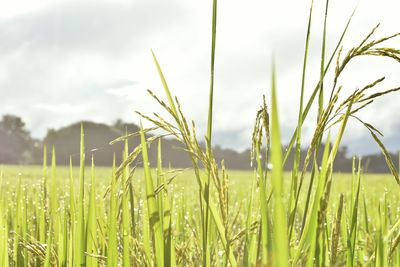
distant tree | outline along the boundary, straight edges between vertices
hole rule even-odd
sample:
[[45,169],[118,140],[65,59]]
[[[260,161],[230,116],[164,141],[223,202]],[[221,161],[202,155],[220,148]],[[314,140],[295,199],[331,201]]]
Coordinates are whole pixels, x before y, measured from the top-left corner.
[[31,138],[30,133],[25,129],[25,124],[20,117],[13,115],[4,115],[0,123],[0,163],[13,164],[25,163],[29,163],[32,161],[32,157],[33,151],[35,147],[35,140]]
[[[112,162],[113,154],[115,154],[118,160],[122,154],[122,143],[112,146],[108,143],[122,135],[122,133],[105,124],[86,121],[83,123],[85,134],[86,164],[90,164],[92,152],[94,155],[96,165],[110,165]],[[47,146],[49,152],[53,146],[56,148],[57,163],[61,165],[65,165],[69,164],[70,156],[75,164],[79,162],[80,135],[81,123],[75,123],[56,130],[54,129],[49,129],[47,134],[42,142]]]
[[123,132],[127,131],[129,133],[139,132],[139,128],[136,124],[124,122],[123,120],[119,119],[117,119],[113,124],[112,126],[118,130]]
[[6,114],[8,115],[3,115],[2,120],[1,122],[0,120],[0,128],[4,130],[9,134],[18,134],[27,138],[29,138],[29,133],[25,128],[25,124],[20,117],[13,115]]
[[[86,164],[90,164],[91,154],[94,154],[94,160],[96,165],[108,166],[112,164],[113,155],[115,154],[118,165],[121,161],[121,157],[123,153],[124,142],[120,142],[110,145],[110,142],[121,136],[125,135],[125,131],[132,133],[139,131],[139,127],[132,123],[126,123],[121,120],[117,120],[112,126],[101,123],[96,123],[88,121],[83,122],[85,134]],[[67,165],[71,156],[74,164],[78,164],[79,155],[80,123],[75,123],[59,129],[49,129],[47,134],[42,142],[47,145],[49,152],[52,146],[56,148],[57,163],[61,165]],[[164,166],[168,166],[171,161],[173,167],[183,168],[191,165],[190,159],[185,151],[183,151],[182,146],[179,142],[167,139],[163,139],[162,143],[163,161]],[[149,155],[150,161],[153,167],[156,163],[157,149],[157,143],[150,144]],[[129,138],[129,151],[132,152],[134,148],[140,144],[139,136],[133,136]],[[141,164],[140,155],[137,160],[137,164]]]
[[114,121],[113,126],[114,127],[118,129],[123,129],[125,124],[125,123],[122,119],[118,119]]
[[[81,123],[75,123],[59,129],[49,129],[45,138],[41,141],[32,138],[23,121],[20,117],[13,115],[4,115],[0,122],[0,164],[25,164],[29,163],[42,164],[43,143],[47,145],[48,157],[50,162],[51,147],[56,147],[57,164],[68,165],[71,156],[74,164],[79,164],[79,146]],[[83,123],[85,131],[86,164],[91,164],[91,155],[93,153],[96,165],[111,165],[113,156],[116,156],[117,164],[122,161],[124,142],[120,142],[110,145],[110,141],[125,135],[125,132],[134,133],[139,131],[139,127],[135,124],[118,119],[111,125],[87,121]],[[190,167],[192,163],[190,158],[181,143],[170,138],[162,138],[162,155],[164,167],[183,168]],[[250,169],[250,149],[240,152],[231,149],[223,148],[217,145],[213,152],[218,165],[224,160],[227,169]],[[382,154],[364,155],[362,165],[364,171],[378,173],[389,172],[385,159]],[[341,146],[337,153],[334,164],[334,171],[345,172],[350,172],[352,167],[352,159],[347,146]],[[149,149],[149,158],[152,166],[155,166],[157,157],[157,142],[152,142]],[[134,135],[129,138],[129,152],[141,143],[137,135]],[[293,149],[285,165],[285,171],[291,171],[293,164]],[[324,145],[322,143],[317,156],[317,163],[321,162]],[[307,153],[307,149],[302,147],[300,170]],[[391,154],[394,163],[399,163],[399,153]],[[135,164],[141,165],[141,157],[139,156]],[[307,170],[311,170],[313,164],[309,163]],[[201,148],[205,149],[204,143],[200,143]],[[262,154],[266,152],[264,147]],[[265,160],[263,156],[263,165]]]

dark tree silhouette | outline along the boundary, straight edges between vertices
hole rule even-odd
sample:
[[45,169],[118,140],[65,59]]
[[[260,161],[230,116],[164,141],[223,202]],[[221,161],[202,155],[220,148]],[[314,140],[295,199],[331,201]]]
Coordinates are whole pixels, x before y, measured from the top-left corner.
[[32,157],[36,141],[31,138],[29,132],[25,129],[25,124],[20,117],[12,115],[4,115],[0,123],[0,163],[11,164],[15,164],[28,163],[32,162]]
[[[28,132],[22,119],[13,115],[4,115],[0,123],[0,164],[42,164],[43,143],[47,145],[48,158],[50,162],[51,147],[55,146],[57,157],[57,164],[62,165],[68,165],[71,156],[74,164],[79,164],[80,122],[58,129],[49,129],[43,141],[34,140]],[[90,164],[91,155],[93,153],[96,165],[111,166],[114,153],[119,164],[121,161],[124,144],[120,142],[110,145],[110,141],[122,136],[127,132],[132,133],[139,131],[139,127],[132,123],[127,123],[121,120],[117,120],[111,125],[87,121],[83,122],[85,132],[86,154],[86,164]],[[164,167],[183,168],[191,167],[191,160],[179,142],[166,138],[162,138],[162,155]],[[250,169],[250,149],[241,152],[216,146],[213,152],[218,164],[224,159],[225,165],[228,169]],[[363,169],[369,172],[388,173],[388,168],[384,158],[380,153],[363,156]],[[352,158],[346,146],[341,146],[334,163],[334,171],[350,172],[352,167]],[[150,144],[149,154],[150,162],[155,166],[157,151],[157,143]],[[129,138],[129,150],[131,151],[140,143],[139,136]],[[291,171],[293,159],[293,152],[288,159],[285,169]],[[301,149],[301,163],[305,158],[307,150]],[[398,154],[391,154],[393,162],[399,162]],[[323,148],[319,150],[318,161],[322,158]],[[136,164],[141,165],[140,156]]]

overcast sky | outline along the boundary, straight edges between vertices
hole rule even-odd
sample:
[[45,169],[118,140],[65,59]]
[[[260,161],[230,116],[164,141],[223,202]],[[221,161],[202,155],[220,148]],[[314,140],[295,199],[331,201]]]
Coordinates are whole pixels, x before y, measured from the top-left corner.
[[[0,115],[8,113],[19,115],[24,119],[33,136],[43,138],[49,128],[57,128],[83,119],[109,123],[119,118],[138,124],[139,119],[134,110],[148,112],[161,110],[145,90],[151,89],[163,97],[163,92],[149,49],[155,51],[171,89],[179,98],[188,117],[197,122],[199,132],[204,132],[206,123],[209,79],[210,40],[212,1],[162,0],[98,0],[94,1],[52,0],[15,0],[0,2]],[[271,59],[275,58],[277,68],[280,117],[284,143],[288,140],[296,123],[305,37],[310,1],[220,0],[218,4],[217,49],[216,61],[214,143],[241,150],[250,146],[251,132],[256,111],[261,103],[263,94],[269,95]],[[331,0],[328,21],[327,54],[331,53],[350,15],[358,3],[358,8],[343,47],[347,49],[360,42],[373,26],[381,22],[377,38],[400,31],[399,14],[400,0],[355,1],[351,0]],[[385,75],[387,79],[380,88],[384,89],[400,85],[400,64],[386,60],[368,58],[354,61],[340,82],[348,93]],[[392,151],[400,150],[400,119],[399,114],[400,92],[380,99],[359,116],[378,127],[385,135],[384,141]],[[306,83],[308,96],[318,80],[322,22],[325,1],[316,0],[315,4],[308,71]],[[351,122],[345,136],[344,142],[352,152],[359,154],[378,151],[366,130],[356,122]],[[304,126],[305,139],[309,139],[316,123],[311,116]],[[389,43],[399,48],[400,41]]]

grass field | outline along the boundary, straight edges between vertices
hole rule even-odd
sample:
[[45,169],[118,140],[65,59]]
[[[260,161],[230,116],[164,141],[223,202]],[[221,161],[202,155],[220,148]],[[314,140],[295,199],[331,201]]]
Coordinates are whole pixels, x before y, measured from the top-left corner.
[[[209,99],[206,136],[200,141],[195,122],[186,118],[183,107],[170,89],[159,62],[153,52],[154,63],[165,93],[165,101],[149,90],[149,94],[164,110],[167,115],[138,113],[142,119],[152,123],[153,128],[140,128],[139,133],[128,133],[115,141],[126,142],[122,164],[111,169],[95,167],[94,160],[91,167],[84,166],[85,158],[91,156],[85,149],[84,127],[82,125],[78,168],[57,168],[55,152],[49,153],[44,149],[43,163],[51,156],[51,167],[2,166],[0,205],[0,266],[90,266],[158,266],[273,266],[277,267],[296,266],[400,266],[400,197],[398,193],[400,181],[397,167],[380,138],[381,134],[374,126],[361,120],[358,115],[376,99],[386,94],[398,92],[400,88],[376,89],[386,78],[364,81],[365,87],[342,91],[342,74],[350,68],[348,63],[367,55],[400,62],[400,49],[385,46],[400,33],[375,39],[377,25],[361,41],[348,51],[342,51],[342,43],[351,21],[350,17],[330,55],[326,51],[326,34],[329,3],[327,0],[321,42],[321,63],[316,84],[309,98],[305,98],[308,53],[313,14],[312,0],[306,34],[300,91],[298,119],[289,145],[283,150],[281,140],[275,65],[271,64],[270,97],[257,99],[262,107],[255,113],[251,155],[252,172],[238,172],[225,170],[223,161],[217,163],[212,150],[214,71],[216,39],[217,1],[213,0]],[[351,174],[335,174],[335,159],[350,119],[362,124],[377,144],[385,158],[390,175],[364,175],[360,160],[354,159]],[[171,136],[181,143],[191,159],[192,168],[184,171],[163,169],[161,139],[165,136]],[[303,140],[302,127],[311,110],[317,110],[314,130],[311,140]],[[158,142],[157,166],[150,166],[148,146]],[[128,140],[133,136],[140,137],[140,146],[129,149]],[[306,156],[303,160],[299,150],[308,143]],[[333,73],[333,81],[327,82],[325,76],[331,68]],[[141,162],[144,169],[135,169],[135,162]],[[283,173],[284,166],[291,166],[291,173]],[[293,160],[287,161],[292,152]]]
[[[18,166],[6,165],[0,167],[0,172],[3,178],[2,185],[2,189],[6,189],[6,193],[15,190],[20,178],[22,183],[27,185],[40,186],[43,180],[43,166]],[[366,194],[370,197],[382,198],[385,193],[395,196],[398,192],[397,184],[390,174],[362,174],[362,192]],[[235,195],[235,201],[248,201],[248,195],[254,179],[254,174],[250,171],[238,171],[234,170],[229,172],[229,185],[231,193]],[[166,177],[175,177],[170,186],[183,193],[189,199],[194,197],[193,192],[197,190],[194,174],[190,169],[184,170],[178,170],[166,171]],[[336,195],[349,193],[352,183],[352,174],[348,173],[334,173],[334,177],[335,181],[332,188],[332,194]],[[98,186],[104,190],[110,185],[112,171],[112,167],[96,167],[95,173]],[[66,195],[69,191],[69,183],[70,171],[69,167],[59,166],[57,169],[57,185]],[[135,191],[137,195],[143,187],[143,168],[135,170],[135,177],[132,179],[135,186]],[[287,172],[285,175],[285,180],[289,186],[291,173]],[[73,167],[73,175],[78,178],[79,172],[79,168]],[[155,176],[156,169],[151,170]],[[90,170],[90,166],[86,168]],[[76,187],[78,182],[76,179]]]
[[[7,244],[9,263],[16,262],[18,266],[43,266],[48,260],[49,266],[74,266],[73,262],[76,255],[74,238],[67,237],[73,232],[70,222],[72,210],[79,206],[77,193],[72,204],[70,194],[78,189],[79,168],[57,167],[55,172],[51,169],[44,170],[42,166],[1,166],[1,190],[0,205],[2,229],[8,229],[8,242],[5,243],[6,231],[0,232],[1,241],[0,246]],[[382,227],[389,233],[395,230],[400,219],[400,199],[396,182],[390,174],[362,174],[357,219],[357,232],[354,256],[354,262],[359,265],[372,264],[375,258],[376,248],[374,244],[379,240]],[[201,246],[199,242],[201,234],[196,179],[191,169],[186,170],[164,170],[163,176],[165,180],[174,179],[167,185],[170,204],[172,237],[176,253],[171,254],[178,266],[194,266],[201,262]],[[261,259],[261,250],[258,233],[260,214],[257,208],[259,204],[259,191],[256,184],[257,179],[256,174],[249,171],[229,171],[229,215],[235,217],[230,228],[231,235],[235,237],[232,244],[237,262],[242,266],[253,266]],[[95,252],[85,254],[85,264],[93,266],[106,265],[110,251],[110,220],[113,198],[105,194],[110,188],[113,170],[106,167],[95,167],[93,179],[85,181],[84,214],[86,229],[90,227],[90,209],[94,208],[96,215],[94,227],[96,228]],[[129,221],[129,261],[133,266],[152,265],[156,256],[151,252],[153,245],[147,228],[145,180],[144,169],[136,169],[129,181],[133,193],[129,202],[131,206]],[[333,173],[332,197],[326,218],[327,237],[331,238],[332,233],[337,217],[337,211],[340,205],[340,194],[344,194],[341,223],[342,231],[338,240],[337,266],[344,265],[348,256],[346,251],[349,231],[353,220],[354,190],[355,177],[348,173]],[[216,229],[211,229],[211,238],[217,242],[211,244],[212,254],[210,261],[212,266],[222,266],[226,264],[225,250],[218,240]],[[120,209],[116,215],[117,259],[122,257],[122,247],[123,216]],[[249,237],[254,255],[246,260],[244,251]],[[397,250],[391,262],[392,266],[400,264],[400,254]],[[289,189],[291,173],[284,173],[284,187]],[[58,229],[54,234],[53,240],[49,242],[48,227]],[[51,242],[53,251],[50,258],[45,244]],[[296,224],[295,237],[301,225],[300,217]],[[89,243],[90,237],[84,237],[85,252]],[[91,203],[91,192],[95,189],[96,193],[94,197],[96,203]],[[251,230],[247,231],[249,217],[253,223]],[[300,200],[299,207],[304,207],[306,196]],[[390,248],[392,236],[386,240],[388,251]],[[6,263],[4,251],[0,254],[2,263]],[[121,193],[116,192],[118,202],[122,201]],[[157,170],[152,168],[152,175],[157,178]],[[74,191],[70,190],[72,172]],[[305,264],[307,256],[298,261]],[[51,211],[55,202],[58,210]],[[286,194],[284,200],[289,202],[289,194]],[[91,167],[87,166],[86,172],[91,173]],[[381,218],[385,223],[381,222],[375,218]],[[310,174],[308,174],[306,183],[308,183]],[[299,208],[299,214],[305,212]],[[43,196],[46,188],[47,196]]]

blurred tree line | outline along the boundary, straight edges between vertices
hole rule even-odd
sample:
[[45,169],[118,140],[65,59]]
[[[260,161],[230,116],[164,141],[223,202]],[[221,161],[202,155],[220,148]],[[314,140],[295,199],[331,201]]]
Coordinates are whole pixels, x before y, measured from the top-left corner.
[[[45,137],[41,140],[32,138],[23,121],[20,117],[12,115],[4,115],[0,123],[0,164],[42,164],[43,146],[47,145],[49,156],[54,145],[56,152],[58,165],[68,165],[70,157],[75,165],[79,165],[80,122],[58,129],[49,129]],[[110,145],[110,141],[129,133],[134,133],[140,129],[137,125],[118,120],[111,125],[87,121],[83,122],[85,133],[86,163],[89,164],[93,153],[96,165],[105,166],[111,165],[115,153],[117,164],[121,162],[124,144],[120,142]],[[180,168],[191,167],[190,159],[180,143],[174,140],[163,138],[162,147],[163,165],[167,167]],[[225,161],[225,166],[230,169],[250,169],[250,149],[240,152],[215,146],[214,152],[217,162]],[[369,172],[380,173],[389,172],[384,158],[380,153],[363,156],[364,169]],[[350,172],[352,167],[352,159],[348,152],[347,147],[343,146],[339,150],[335,163],[335,171]],[[150,161],[155,164],[157,145],[152,143],[149,150]],[[140,143],[139,136],[134,136],[129,139],[130,152]],[[285,168],[291,170],[292,155],[290,155]],[[300,153],[303,160],[307,152],[304,148]],[[392,156],[394,162],[399,162],[398,154]],[[136,164],[141,165],[140,160]]]

